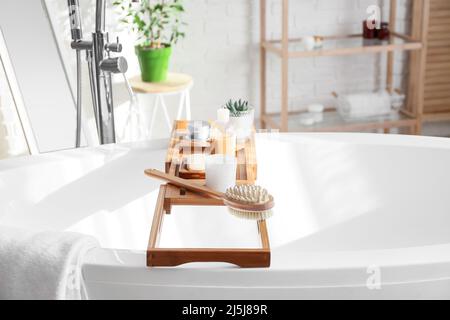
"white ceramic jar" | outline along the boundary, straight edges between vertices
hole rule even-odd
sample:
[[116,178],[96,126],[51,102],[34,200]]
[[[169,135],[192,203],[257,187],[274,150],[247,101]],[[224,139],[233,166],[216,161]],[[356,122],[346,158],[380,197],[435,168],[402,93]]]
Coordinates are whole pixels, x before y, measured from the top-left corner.
[[250,107],[250,108],[247,112],[243,113],[239,116],[233,116],[231,113],[230,118],[230,123],[233,127],[236,133],[238,139],[241,139],[249,137],[251,135],[254,123],[255,114],[255,110],[254,107]]

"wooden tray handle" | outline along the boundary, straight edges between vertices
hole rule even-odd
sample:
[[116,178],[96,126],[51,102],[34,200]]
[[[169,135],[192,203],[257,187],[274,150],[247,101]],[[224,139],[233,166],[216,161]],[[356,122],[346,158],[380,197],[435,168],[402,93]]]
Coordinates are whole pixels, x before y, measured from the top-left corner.
[[145,169],[145,174],[150,177],[162,180],[170,183],[176,186],[187,189],[191,191],[196,192],[210,196],[216,199],[223,200],[225,196],[223,193],[216,191],[204,186],[199,185],[194,183],[189,180],[180,178],[160,171],[155,169]]

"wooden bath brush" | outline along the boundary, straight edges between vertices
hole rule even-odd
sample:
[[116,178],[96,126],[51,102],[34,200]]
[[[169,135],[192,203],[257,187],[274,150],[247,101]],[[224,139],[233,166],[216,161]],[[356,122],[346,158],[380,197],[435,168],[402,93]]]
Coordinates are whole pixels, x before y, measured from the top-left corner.
[[265,220],[269,218],[273,215],[274,200],[267,190],[259,186],[253,185],[242,185],[229,188],[225,193],[219,192],[207,187],[196,184],[188,180],[173,176],[154,169],[149,169],[144,171],[147,176],[166,181],[174,185],[188,190],[206,195],[222,201],[228,208],[231,214],[240,218],[252,220]]

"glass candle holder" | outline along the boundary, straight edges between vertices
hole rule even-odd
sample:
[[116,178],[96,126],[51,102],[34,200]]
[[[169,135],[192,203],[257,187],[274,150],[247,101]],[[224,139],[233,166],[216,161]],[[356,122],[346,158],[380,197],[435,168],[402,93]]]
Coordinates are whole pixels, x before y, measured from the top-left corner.
[[219,154],[231,156],[235,157],[236,153],[236,142],[237,138],[236,133],[232,132],[226,132],[216,138],[216,153]]

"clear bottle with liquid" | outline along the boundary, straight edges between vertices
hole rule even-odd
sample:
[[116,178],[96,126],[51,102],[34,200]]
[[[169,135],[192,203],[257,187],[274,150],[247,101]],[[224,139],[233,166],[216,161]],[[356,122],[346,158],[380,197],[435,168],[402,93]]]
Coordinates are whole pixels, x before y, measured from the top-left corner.
[[237,137],[236,132],[234,128],[230,122],[230,113],[228,109],[224,108],[220,108],[217,112],[217,119],[214,124],[214,132],[213,134],[216,145],[216,154],[222,154],[227,155],[236,156],[236,145]]

